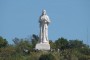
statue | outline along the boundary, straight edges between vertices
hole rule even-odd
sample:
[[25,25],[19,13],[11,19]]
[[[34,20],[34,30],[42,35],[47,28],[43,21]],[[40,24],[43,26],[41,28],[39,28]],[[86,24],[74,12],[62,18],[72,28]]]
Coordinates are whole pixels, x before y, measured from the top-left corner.
[[46,10],[44,10],[43,9],[42,14],[39,19],[40,26],[40,30],[39,43],[36,44],[35,49],[42,50],[50,50],[50,47],[48,37],[48,26],[50,22],[50,20],[47,14],[46,15]]
[[46,14],[46,10],[43,10],[42,12],[42,16],[41,14],[39,21],[40,25],[40,42],[42,43],[49,42],[48,39],[48,26],[50,22],[50,20],[48,16]]

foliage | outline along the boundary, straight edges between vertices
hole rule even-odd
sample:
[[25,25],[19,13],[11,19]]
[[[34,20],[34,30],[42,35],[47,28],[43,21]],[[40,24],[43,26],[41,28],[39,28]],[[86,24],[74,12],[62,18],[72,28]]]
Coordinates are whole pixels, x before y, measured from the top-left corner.
[[51,49],[56,49],[56,44],[51,40],[49,40],[49,42]]
[[[17,38],[16,40],[16,37],[14,40],[15,44],[16,52],[22,54],[28,53],[29,55],[30,52],[31,47],[32,49],[31,43],[26,39],[19,39]],[[18,41],[17,43],[17,39],[18,39]]]
[[[33,50],[36,44],[39,40],[39,37],[37,35],[33,34],[31,39],[25,38],[20,39],[18,38],[17,37],[13,39],[14,44],[10,45],[11,44],[8,44],[7,40],[2,37],[0,37],[0,60],[90,60],[90,47],[87,45],[82,42],[84,41],[76,40],[68,40],[64,38],[62,38],[62,37],[56,40],[55,42],[51,40],[49,42],[52,50],[53,48],[53,51],[37,51]],[[58,50],[59,49],[61,50]]]
[[11,56],[14,56],[16,52],[13,46],[8,46],[4,48],[0,48],[0,60],[2,59],[3,60],[7,60],[11,59]]
[[51,54],[42,54],[39,59],[40,60],[56,60],[54,56]]
[[7,40],[0,36],[0,49],[2,47],[6,47],[8,43]]
[[33,34],[32,37],[31,41],[32,43],[32,44],[33,49],[38,41],[39,43],[39,39],[38,35]]
[[82,47],[84,48],[79,49],[79,52],[85,55],[90,55],[90,48],[86,47]]
[[83,41],[77,40],[69,40],[69,44],[70,48],[81,48],[85,46],[85,44],[83,44]]
[[67,39],[65,39],[62,37],[63,38],[59,38],[59,39],[55,41],[56,47],[57,48],[62,50],[67,48],[68,44],[68,43]]

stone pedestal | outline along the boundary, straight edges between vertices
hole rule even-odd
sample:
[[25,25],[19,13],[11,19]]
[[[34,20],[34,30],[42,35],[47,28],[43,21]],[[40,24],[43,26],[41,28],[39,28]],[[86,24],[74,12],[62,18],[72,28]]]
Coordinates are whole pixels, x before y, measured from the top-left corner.
[[50,44],[48,43],[37,43],[35,47],[36,50],[50,50]]

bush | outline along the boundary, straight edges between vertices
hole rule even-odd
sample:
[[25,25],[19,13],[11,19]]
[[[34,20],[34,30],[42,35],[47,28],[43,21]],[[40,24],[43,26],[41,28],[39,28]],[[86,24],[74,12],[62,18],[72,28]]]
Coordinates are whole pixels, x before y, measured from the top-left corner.
[[56,60],[54,56],[51,54],[42,54],[39,59],[40,60]]

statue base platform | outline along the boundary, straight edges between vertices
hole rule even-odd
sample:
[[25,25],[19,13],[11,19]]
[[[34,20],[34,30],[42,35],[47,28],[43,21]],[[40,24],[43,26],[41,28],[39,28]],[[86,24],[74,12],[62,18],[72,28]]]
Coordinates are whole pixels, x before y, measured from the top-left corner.
[[50,44],[48,43],[37,43],[35,47],[36,50],[50,50]]

